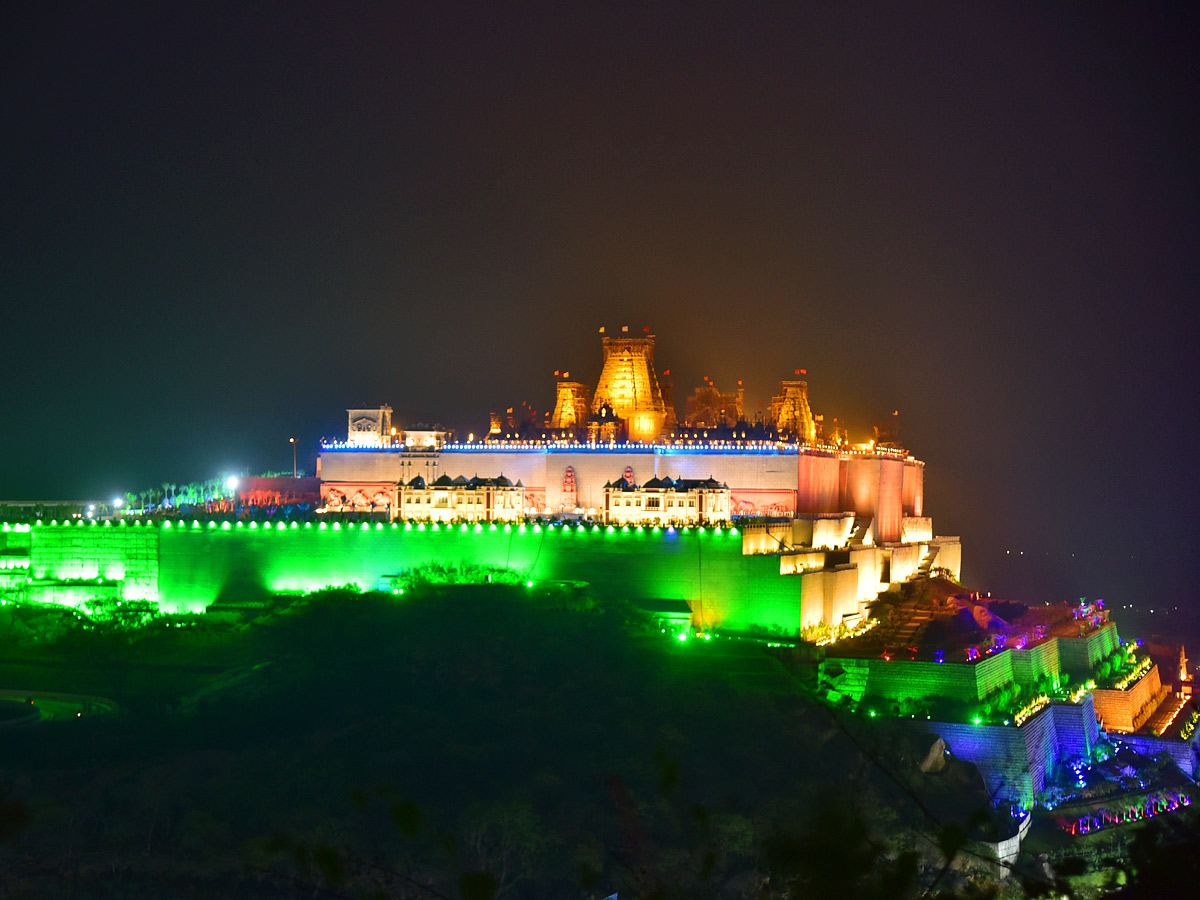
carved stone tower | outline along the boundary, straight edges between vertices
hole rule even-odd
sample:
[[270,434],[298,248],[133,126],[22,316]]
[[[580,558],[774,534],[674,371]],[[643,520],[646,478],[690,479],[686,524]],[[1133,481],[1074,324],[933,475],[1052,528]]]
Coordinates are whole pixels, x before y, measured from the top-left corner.
[[652,441],[660,434],[666,419],[666,407],[655,372],[653,354],[655,336],[647,335],[643,337],[603,337],[603,367],[592,401],[592,410],[595,414],[607,403],[616,415],[625,421],[629,439],[639,441]]
[[585,427],[590,413],[590,394],[588,386],[584,383],[568,381],[558,381],[556,403],[550,425],[551,429],[572,429]]
[[772,423],[777,431],[790,433],[800,440],[810,443],[816,440],[816,426],[808,400],[806,381],[781,381],[780,393],[772,398],[770,410]]

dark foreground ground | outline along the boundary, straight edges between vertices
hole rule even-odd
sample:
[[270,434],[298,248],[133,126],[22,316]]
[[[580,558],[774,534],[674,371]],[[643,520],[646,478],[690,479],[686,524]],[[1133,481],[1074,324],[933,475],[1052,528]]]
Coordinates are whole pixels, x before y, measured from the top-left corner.
[[138,630],[61,628],[49,642],[9,632],[0,657],[0,686],[91,693],[118,700],[121,712],[0,731],[0,897],[125,898],[425,897],[901,897],[944,892],[961,896],[1023,896],[1028,889],[1012,878],[1002,887],[967,838],[989,828],[975,813],[990,807],[974,768],[952,760],[939,774],[922,774],[917,766],[934,738],[907,723],[864,723],[836,716],[808,696],[804,674],[767,655],[758,645],[727,640],[678,642],[617,600],[499,586],[433,588],[401,598],[330,591],[247,623],[153,623]]

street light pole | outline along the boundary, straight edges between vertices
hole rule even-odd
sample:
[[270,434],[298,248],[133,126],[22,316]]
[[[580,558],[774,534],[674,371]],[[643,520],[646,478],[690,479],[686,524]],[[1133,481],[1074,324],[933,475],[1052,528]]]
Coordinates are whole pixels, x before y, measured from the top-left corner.
[[296,439],[292,437],[288,439],[292,446],[293,452],[293,478],[297,478],[296,444]]

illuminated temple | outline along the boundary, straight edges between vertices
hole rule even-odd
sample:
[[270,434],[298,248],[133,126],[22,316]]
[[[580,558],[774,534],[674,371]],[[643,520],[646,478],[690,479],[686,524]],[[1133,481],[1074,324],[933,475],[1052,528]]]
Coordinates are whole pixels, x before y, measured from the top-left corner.
[[[958,578],[962,557],[958,538],[937,536],[923,506],[924,465],[891,439],[849,444],[840,430],[824,436],[821,417],[812,414],[805,380],[783,380],[766,420],[748,424],[742,416],[742,389],[724,394],[708,383],[689,399],[685,421],[678,422],[670,394],[654,370],[654,335],[602,338],[603,368],[594,389],[561,373],[552,413],[540,418],[530,413],[493,415],[491,430],[482,440],[461,442],[440,430],[393,427],[390,407],[349,410],[346,440],[323,443],[319,464],[323,513],[373,513],[389,521],[443,523],[512,523],[520,520],[557,522],[559,527],[597,529],[590,548],[582,541],[571,565],[588,569],[593,550],[598,553],[596,578],[620,577],[634,595],[687,601],[697,625],[758,626],[792,631],[821,624],[855,624],[880,590],[940,567]],[[737,539],[709,540],[717,554],[680,563],[673,576],[663,579],[646,575],[662,568],[661,550],[698,541],[699,529],[729,529]],[[608,575],[612,554],[627,568]]]

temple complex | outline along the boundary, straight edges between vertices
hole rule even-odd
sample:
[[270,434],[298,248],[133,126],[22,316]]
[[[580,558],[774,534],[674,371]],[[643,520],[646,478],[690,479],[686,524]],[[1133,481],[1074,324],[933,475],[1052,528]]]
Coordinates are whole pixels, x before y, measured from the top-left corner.
[[[519,519],[661,529],[737,526],[739,555],[769,564],[779,580],[774,586],[795,603],[774,604],[729,585],[729,595],[696,601],[698,620],[708,625],[754,625],[792,630],[819,625],[851,625],[864,619],[866,605],[882,590],[939,569],[959,577],[962,553],[957,537],[936,536],[924,508],[924,465],[894,441],[854,443],[821,437],[804,380],[782,380],[767,416],[751,424],[745,420],[743,387],[724,393],[708,380],[688,399],[686,420],[679,422],[654,369],[654,334],[632,337],[625,333],[601,337],[602,369],[594,389],[559,372],[553,413],[540,421],[526,413],[495,416],[484,440],[462,442],[442,430],[392,428],[389,408],[351,411],[347,440],[324,442],[319,462],[322,496],[319,514],[368,514],[389,522],[512,522]],[[628,581],[632,593],[664,590],[658,582],[641,585],[635,576]]]

